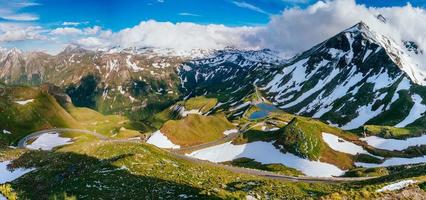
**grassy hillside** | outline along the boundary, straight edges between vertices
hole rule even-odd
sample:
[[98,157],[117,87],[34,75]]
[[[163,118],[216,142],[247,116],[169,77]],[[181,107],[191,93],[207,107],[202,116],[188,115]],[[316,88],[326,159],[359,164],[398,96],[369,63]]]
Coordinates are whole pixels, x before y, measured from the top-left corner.
[[218,100],[215,98],[207,98],[203,96],[199,96],[199,97],[190,98],[190,99],[183,101],[177,102],[177,103],[162,111],[152,116],[149,120],[152,126],[158,129],[166,122],[169,120],[177,120],[182,118],[178,109],[176,108],[187,110],[185,111],[192,110],[198,110],[202,113],[206,113],[209,111],[217,104]]
[[[37,88],[25,87],[7,87],[5,92],[0,99],[0,143],[4,143],[9,144],[14,142],[28,134],[39,130],[57,127],[74,128],[81,128],[81,126],[68,112],[59,105],[55,99],[45,91]],[[10,134],[4,133],[4,130],[10,132]]]
[[38,169],[10,183],[0,186],[0,193],[7,191],[10,196],[15,195],[22,199],[64,199],[68,198],[81,199],[89,199],[94,196],[103,199],[134,199],[140,197],[144,199],[181,199],[185,198],[196,199],[245,199],[249,196],[259,199],[280,199],[284,197],[288,199],[317,199],[321,197],[328,199],[342,199],[333,197],[344,197],[348,199],[368,199],[397,193],[399,191],[380,193],[374,191],[390,183],[403,179],[414,179],[421,185],[424,181],[425,166],[404,169],[378,179],[367,181],[344,184],[310,183],[279,181],[241,174],[236,174],[221,168],[214,167],[200,163],[195,163],[180,159],[150,145],[124,142],[89,141],[70,145],[52,152],[38,151],[25,151],[18,153],[14,150],[10,150],[9,159],[18,158],[14,162],[13,167],[34,167]]
[[86,108],[78,108],[70,104],[65,105],[66,109],[62,107],[54,97],[46,89],[31,87],[6,87],[6,92],[1,94],[0,103],[0,144],[7,145],[17,142],[21,138],[33,132],[46,129],[55,128],[70,128],[90,130],[109,136],[124,137],[132,137],[140,135],[139,131],[133,130],[146,130],[143,124],[132,122],[126,117],[115,115],[103,115],[93,110]]
[[199,110],[203,113],[205,113],[212,109],[218,102],[219,101],[215,98],[207,98],[203,96],[201,96],[197,97],[191,98],[183,102],[182,103],[186,110],[192,110],[194,109]]
[[390,126],[369,125],[365,125],[363,128],[364,133],[368,135],[373,135],[385,138],[403,139],[405,138],[419,136],[423,134],[424,133],[424,129],[413,128],[407,127],[409,128],[398,128]]
[[136,136],[140,134],[138,131],[132,130],[128,129],[133,129],[138,125],[131,121],[127,117],[116,115],[105,115],[98,113],[98,112],[88,108],[79,108],[72,105],[68,105],[66,109],[75,120],[86,130],[91,130],[108,136],[121,135]]
[[208,142],[214,141],[223,137],[224,136],[223,131],[235,128],[236,127],[226,119],[224,114],[219,114],[208,116],[201,115],[195,114],[191,114],[186,117],[180,120],[171,120],[166,122],[161,128],[161,132],[165,134],[172,142],[181,146],[190,146]]
[[353,159],[351,155],[339,152],[333,150],[323,141],[322,136],[322,132],[326,132],[330,128],[325,125],[317,121],[300,118],[296,117],[285,127],[279,131],[278,139],[276,143],[284,146],[286,150],[299,156],[313,160],[318,160],[329,163],[333,164],[343,169],[347,169],[352,168],[353,163]]
[[134,199],[140,197],[144,199],[182,199],[186,198],[195,199],[244,199],[249,195],[260,199],[285,197],[301,199],[314,198],[343,189],[342,185],[286,182],[266,179],[248,175],[236,174],[221,168],[216,168],[208,165],[194,163],[176,158],[161,150],[149,145],[130,143],[96,142],[68,146],[54,152],[33,151],[25,153],[16,160],[14,166],[37,167],[37,170],[20,178],[8,185],[16,192],[18,197],[25,199],[31,199],[35,198],[44,199],[71,197],[78,199],[89,199],[94,196],[104,199]]

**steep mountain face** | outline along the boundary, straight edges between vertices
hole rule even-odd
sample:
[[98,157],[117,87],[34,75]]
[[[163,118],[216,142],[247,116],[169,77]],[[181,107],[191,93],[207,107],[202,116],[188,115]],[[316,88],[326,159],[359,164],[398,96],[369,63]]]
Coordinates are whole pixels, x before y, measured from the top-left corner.
[[266,81],[262,88],[267,94],[268,98],[283,109],[290,112],[321,119],[344,129],[355,129],[365,124],[378,124],[395,125],[402,127],[414,123],[419,123],[424,120],[423,114],[426,110],[422,100],[426,98],[425,88],[421,86],[425,83],[424,75],[417,65],[412,62],[412,58],[408,51],[417,54],[421,53],[413,42],[405,47],[400,46],[390,38],[372,31],[365,23],[359,23],[296,57],[273,76],[272,80]]
[[210,95],[218,98],[220,103],[218,107],[228,107],[236,106],[255,92],[256,84],[270,77],[272,71],[276,70],[278,66],[286,62],[274,52],[266,49],[258,51],[250,51],[230,50],[220,51],[210,57],[192,60],[184,63],[179,69],[179,73],[184,91],[190,96]]

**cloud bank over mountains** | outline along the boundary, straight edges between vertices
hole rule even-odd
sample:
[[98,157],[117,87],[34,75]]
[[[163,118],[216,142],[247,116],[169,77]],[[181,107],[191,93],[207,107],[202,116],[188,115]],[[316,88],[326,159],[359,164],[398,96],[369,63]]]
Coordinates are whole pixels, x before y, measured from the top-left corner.
[[[151,20],[141,22],[136,26],[116,32],[97,26],[77,27],[77,23],[70,24],[64,22],[62,27],[51,29],[42,28],[36,25],[10,28],[0,23],[0,41],[33,40],[33,39],[51,41],[67,44],[77,44],[90,49],[107,48],[117,46],[124,47],[147,47],[172,48],[184,50],[197,49],[216,49],[230,46],[238,48],[251,49],[269,48],[280,52],[287,57],[301,52],[351,26],[361,21],[365,22],[372,28],[399,41],[404,40],[415,41],[421,48],[426,46],[426,10],[408,5],[401,7],[374,8],[358,4],[353,0],[331,0],[329,1],[320,1],[304,9],[296,7],[285,9],[278,15],[271,15],[269,23],[263,26],[247,27],[231,27],[215,24],[202,25],[193,23],[181,23],[159,22]],[[387,20],[386,24],[376,18],[381,13]],[[20,32],[15,34],[10,31]]]

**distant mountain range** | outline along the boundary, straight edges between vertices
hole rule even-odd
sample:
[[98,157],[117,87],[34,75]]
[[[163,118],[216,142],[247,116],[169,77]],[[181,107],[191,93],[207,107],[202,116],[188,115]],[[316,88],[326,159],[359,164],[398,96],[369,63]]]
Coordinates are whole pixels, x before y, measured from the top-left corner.
[[[388,125],[402,127],[409,126],[424,127],[426,107],[426,74],[419,64],[416,58],[424,56],[416,43],[408,41],[397,42],[393,39],[370,29],[366,24],[361,22],[329,39],[290,59],[283,59],[277,53],[267,49],[255,51],[231,49],[205,51],[195,50],[188,52],[178,52],[171,49],[137,48],[123,49],[119,47],[95,51],[86,50],[76,46],[70,46],[56,56],[38,52],[24,53],[16,49],[0,50],[0,81],[9,84],[39,85],[43,83],[49,83],[62,87],[71,97],[74,104],[93,108],[103,113],[114,113],[127,115],[134,119],[144,119],[169,106],[180,99],[195,96],[214,96],[220,101],[216,109],[232,110],[237,106],[245,103],[248,97],[259,91],[270,101],[288,112],[320,119],[332,125],[347,129],[356,129],[365,124]],[[237,117],[243,113],[235,112],[233,116]]]

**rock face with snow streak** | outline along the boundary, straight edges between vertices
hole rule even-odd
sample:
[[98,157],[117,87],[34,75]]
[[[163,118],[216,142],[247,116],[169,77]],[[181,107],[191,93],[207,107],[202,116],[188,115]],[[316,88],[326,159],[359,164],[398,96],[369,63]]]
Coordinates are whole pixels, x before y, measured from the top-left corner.
[[182,86],[186,94],[194,96],[209,95],[220,96],[220,108],[228,108],[233,107],[233,110],[239,110],[238,105],[247,105],[241,100],[253,93],[255,89],[254,85],[269,77],[274,70],[280,65],[286,62],[284,59],[280,58],[276,52],[267,49],[256,51],[246,51],[234,49],[228,49],[219,51],[210,56],[193,60],[186,62],[179,67],[179,75],[182,81]]
[[337,125],[344,129],[355,129],[365,124],[378,124],[407,126],[423,116],[425,109],[416,112],[409,112],[414,107],[423,109],[422,96],[426,90],[421,84],[425,83],[413,70],[413,65],[403,52],[404,47],[399,46],[391,39],[372,30],[365,23],[360,23],[329,39],[296,57],[289,63],[283,66],[263,87],[267,94],[269,99],[286,111],[325,120]]

